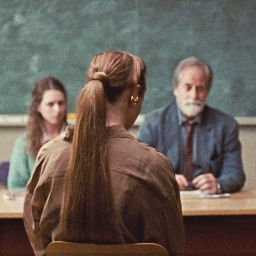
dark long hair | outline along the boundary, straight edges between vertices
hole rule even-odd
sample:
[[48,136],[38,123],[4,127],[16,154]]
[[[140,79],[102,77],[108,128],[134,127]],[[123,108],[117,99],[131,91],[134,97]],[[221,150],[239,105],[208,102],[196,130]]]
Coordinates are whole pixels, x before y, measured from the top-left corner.
[[[41,114],[38,110],[38,108],[42,100],[45,91],[47,90],[54,89],[60,91],[64,94],[65,100],[66,102],[67,100],[67,93],[65,88],[63,84],[57,79],[53,77],[50,76],[48,77],[43,78],[35,83],[32,89],[32,100],[31,104],[29,108],[28,116],[27,133],[28,133],[29,151],[35,158],[37,154],[42,145],[43,129],[43,118]],[[63,123],[67,123],[67,112],[64,116]]]
[[146,67],[142,59],[136,56],[125,52],[112,51],[108,51],[97,55],[92,59],[87,72],[87,82],[82,90],[77,103],[77,115],[71,152],[69,167],[66,176],[64,190],[64,197],[59,228],[60,228],[60,238],[64,240],[94,242],[100,241],[103,242],[113,241],[113,239],[118,243],[122,243],[123,239],[114,207],[109,170],[107,164],[106,117],[106,101],[113,102],[126,90],[138,84],[141,85],[141,95],[143,95],[146,89],[146,83],[145,79]]

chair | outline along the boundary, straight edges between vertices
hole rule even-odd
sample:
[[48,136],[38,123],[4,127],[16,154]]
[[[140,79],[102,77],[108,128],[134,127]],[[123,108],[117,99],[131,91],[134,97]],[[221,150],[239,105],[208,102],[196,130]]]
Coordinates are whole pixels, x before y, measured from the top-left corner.
[[59,241],[54,241],[49,244],[46,250],[46,256],[88,256],[90,255],[95,256],[99,255],[104,256],[112,256],[110,255],[119,256],[127,256],[128,254],[138,256],[167,256],[169,255],[166,249],[162,246],[158,244],[154,243],[146,243],[124,244],[90,244],[69,242]]
[[7,186],[7,179],[9,171],[9,165],[10,165],[9,161],[3,161],[5,162],[0,162],[0,183],[4,185],[6,188]]

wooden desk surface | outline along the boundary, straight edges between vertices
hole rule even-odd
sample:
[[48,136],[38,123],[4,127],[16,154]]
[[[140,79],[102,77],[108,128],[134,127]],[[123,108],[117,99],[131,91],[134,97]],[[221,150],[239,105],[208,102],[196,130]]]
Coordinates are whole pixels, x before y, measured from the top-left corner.
[[15,193],[16,195],[16,199],[13,194],[8,194],[9,198],[7,201],[6,196],[6,192],[7,194],[8,190],[2,189],[0,191],[0,219],[8,219],[19,218],[23,218],[23,207],[24,199],[21,194],[25,194],[21,192]]
[[[183,210],[184,220],[184,224],[186,235],[186,255],[243,255],[256,255],[256,247],[255,243],[256,237],[256,189],[252,190],[247,190],[232,194],[229,198],[207,199],[200,198],[199,195],[187,195],[181,194],[181,199]],[[30,256],[34,255],[25,230],[22,218],[23,206],[24,201],[20,198],[15,200],[6,200],[4,196],[7,190],[0,189],[0,233],[5,235],[0,235],[0,255],[23,255]],[[209,240],[209,233],[211,238]]]
[[[183,216],[200,216],[241,215],[256,215],[256,189],[251,190],[245,190],[235,193],[230,194],[230,197],[226,198],[220,198],[206,199],[202,198],[197,194],[181,194],[181,200],[182,206]],[[7,200],[4,196],[7,190],[0,190],[0,218],[23,218],[23,204],[24,200],[20,197],[13,200]]]
[[202,198],[197,194],[192,194],[190,195],[181,193],[181,200],[182,206],[183,216],[202,216],[237,215],[256,215],[256,188],[251,190],[243,190],[239,192],[229,194],[231,196],[227,198]]

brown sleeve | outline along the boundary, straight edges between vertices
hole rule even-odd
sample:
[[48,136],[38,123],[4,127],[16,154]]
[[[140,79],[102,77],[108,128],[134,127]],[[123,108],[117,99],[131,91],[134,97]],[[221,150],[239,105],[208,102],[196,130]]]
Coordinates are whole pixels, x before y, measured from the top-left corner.
[[40,214],[42,210],[44,203],[44,197],[41,197],[40,201],[35,204],[33,203],[34,198],[34,194],[36,190],[37,185],[41,175],[41,169],[43,160],[44,162],[44,157],[39,153],[36,163],[34,172],[32,176],[27,185],[26,189],[24,205],[23,218],[25,228],[31,245],[33,249],[36,256],[44,255],[45,252],[44,239],[41,234],[41,230],[39,225],[40,219]]
[[61,206],[64,177],[66,171],[69,154],[70,144],[64,141],[56,140],[49,144],[42,147],[38,154],[34,172],[30,180],[27,185],[26,190],[24,206],[24,223],[26,231],[32,247],[36,256],[40,256],[45,254],[45,250],[48,244],[52,241],[59,222],[59,215]]

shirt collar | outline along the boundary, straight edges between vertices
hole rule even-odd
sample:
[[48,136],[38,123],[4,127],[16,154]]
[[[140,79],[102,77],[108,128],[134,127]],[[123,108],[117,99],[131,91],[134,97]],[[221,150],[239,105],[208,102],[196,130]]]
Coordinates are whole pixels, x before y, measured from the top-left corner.
[[[178,109],[178,121],[179,125],[182,125],[188,122],[188,119],[183,115],[179,109],[180,108],[176,108]],[[201,124],[202,116],[202,112],[199,114],[198,114],[192,122],[193,123],[197,124]]]
[[[50,136],[48,136],[44,131],[43,133],[42,144],[44,144],[52,139],[54,139]],[[66,129],[67,125],[68,127],[67,123],[63,123],[62,127],[61,128],[60,134],[64,133]]]

